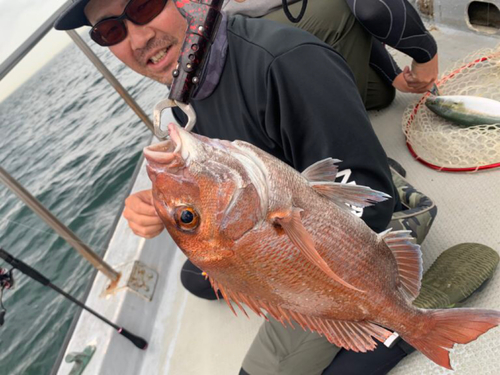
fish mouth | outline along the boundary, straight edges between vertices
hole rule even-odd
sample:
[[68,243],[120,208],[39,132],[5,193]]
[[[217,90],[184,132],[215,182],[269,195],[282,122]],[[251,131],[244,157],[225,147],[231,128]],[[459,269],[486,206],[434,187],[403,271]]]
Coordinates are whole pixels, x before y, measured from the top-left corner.
[[443,100],[439,97],[435,97],[431,96],[427,98],[425,102],[425,106],[434,112],[440,108],[441,107],[443,107]]
[[439,103],[442,102],[441,98],[434,96],[430,96],[426,99],[425,104],[427,105],[429,104],[434,105]]
[[430,109],[430,110],[438,115],[441,115],[450,111],[458,110],[462,107],[461,104],[453,100],[447,99],[447,100],[443,97],[428,97],[425,102],[426,107]]
[[189,155],[183,146],[183,138],[187,137],[183,133],[188,133],[176,124],[171,123],[168,126],[169,139],[165,141],[147,146],[143,151],[147,162],[147,169],[175,169],[177,170],[185,166]]

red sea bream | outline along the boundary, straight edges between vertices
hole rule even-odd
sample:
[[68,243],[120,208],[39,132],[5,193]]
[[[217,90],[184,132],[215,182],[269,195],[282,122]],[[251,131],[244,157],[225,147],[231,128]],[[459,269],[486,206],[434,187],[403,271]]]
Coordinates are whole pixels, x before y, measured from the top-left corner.
[[153,193],[156,209],[173,239],[190,260],[207,274],[215,290],[219,290],[230,306],[232,302],[244,311],[243,304],[261,316],[265,311],[286,325],[293,319],[303,327],[316,331],[338,346],[361,352],[374,349],[379,341],[384,341],[395,331],[406,341],[439,365],[450,368],[449,351],[455,343],[466,344],[500,323],[500,311],[476,309],[422,310],[410,304],[419,293],[422,271],[420,247],[413,244],[407,231],[375,233],[358,217],[351,212],[348,205],[364,207],[386,199],[386,195],[361,186],[334,183],[338,161],[331,159],[320,161],[301,173],[256,147],[241,141],[232,142],[207,138],[188,132],[176,125],[169,124],[170,140],[145,148],[148,173],[153,183]]

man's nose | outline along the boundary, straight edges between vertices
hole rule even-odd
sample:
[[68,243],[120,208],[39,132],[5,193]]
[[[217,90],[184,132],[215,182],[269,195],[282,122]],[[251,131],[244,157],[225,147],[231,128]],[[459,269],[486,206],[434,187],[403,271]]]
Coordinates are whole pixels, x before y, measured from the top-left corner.
[[126,19],[126,26],[128,31],[131,47],[135,50],[144,48],[147,44],[154,36],[155,34],[154,30],[146,25],[137,25],[130,21]]

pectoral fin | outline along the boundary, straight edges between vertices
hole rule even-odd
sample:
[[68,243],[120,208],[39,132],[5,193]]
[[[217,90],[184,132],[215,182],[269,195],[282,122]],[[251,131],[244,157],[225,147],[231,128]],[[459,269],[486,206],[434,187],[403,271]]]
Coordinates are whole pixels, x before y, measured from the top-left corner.
[[315,248],[313,240],[302,223],[300,213],[302,210],[294,207],[291,212],[283,214],[284,213],[278,213],[271,216],[283,229],[292,242],[310,262],[318,267],[331,278],[337,282],[349,288],[361,292],[365,292],[356,288],[343,280],[337,275],[334,273]]

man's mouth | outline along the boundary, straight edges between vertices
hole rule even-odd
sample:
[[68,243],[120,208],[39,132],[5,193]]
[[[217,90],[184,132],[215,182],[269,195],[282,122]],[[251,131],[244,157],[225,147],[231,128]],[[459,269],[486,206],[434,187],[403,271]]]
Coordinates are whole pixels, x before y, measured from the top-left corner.
[[153,56],[147,62],[155,65],[162,61],[164,59],[168,52],[171,47],[171,46],[168,47],[159,51]]

